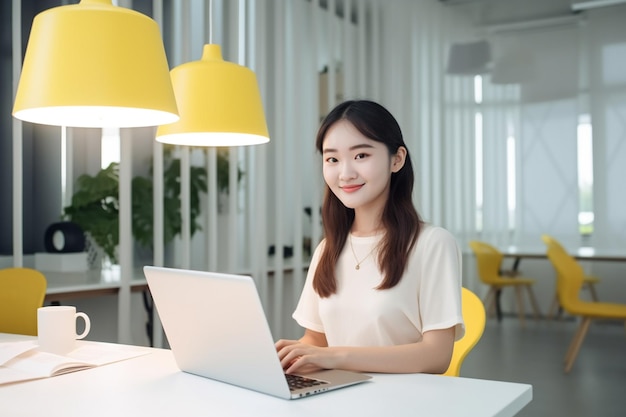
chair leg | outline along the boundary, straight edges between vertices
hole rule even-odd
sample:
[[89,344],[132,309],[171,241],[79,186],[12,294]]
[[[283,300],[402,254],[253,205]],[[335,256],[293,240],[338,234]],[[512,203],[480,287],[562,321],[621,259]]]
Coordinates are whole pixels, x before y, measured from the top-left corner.
[[520,321],[522,327],[525,327],[524,310],[524,308],[522,290],[520,286],[515,286],[514,289],[515,289],[515,293],[517,304],[518,314]]
[[491,285],[487,294],[485,297],[483,302],[486,310],[489,315],[489,316],[493,316],[495,307],[495,288]]
[[595,284],[591,283],[586,284],[590,292],[591,297],[593,301],[598,302],[599,300],[595,287]]
[[530,285],[527,285],[526,288],[530,301],[533,312],[534,319],[537,321],[541,316],[541,312],[532,288]]
[[592,318],[586,317],[582,317],[582,321],[579,326],[576,332],[574,337],[571,342],[565,357],[565,373],[569,373],[578,354],[580,348],[588,330]]
[[495,295],[494,300],[495,298],[495,306],[497,318],[499,322],[501,321],[503,316],[502,313],[501,304],[501,300],[502,288],[496,288]]
[[558,319],[559,308],[559,304],[558,295],[559,294],[555,293],[554,297],[547,316],[548,319],[553,319],[551,318],[557,317]]

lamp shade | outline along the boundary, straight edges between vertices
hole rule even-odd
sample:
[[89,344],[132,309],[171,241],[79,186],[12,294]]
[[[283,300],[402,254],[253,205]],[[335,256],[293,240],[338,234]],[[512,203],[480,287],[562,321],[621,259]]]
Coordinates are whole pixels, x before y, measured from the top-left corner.
[[446,71],[447,74],[456,75],[465,75],[474,76],[478,74],[483,74],[489,72],[491,61],[491,48],[489,42],[483,40],[474,42],[460,43],[455,43],[450,46],[449,55]]
[[203,47],[202,59],[177,66],[170,72],[181,119],[175,123],[159,126],[156,136],[157,141],[171,144],[195,146],[239,146],[265,143],[270,141],[260,94],[255,74],[248,68],[222,60],[220,45],[208,44]]
[[112,5],[111,0],[83,0],[78,4],[62,6],[44,11],[36,16],[33,22],[18,86],[13,111],[14,117],[29,122],[52,125],[80,127],[130,127],[151,126],[175,122],[179,118],[163,43],[157,23],[148,17],[132,10]]

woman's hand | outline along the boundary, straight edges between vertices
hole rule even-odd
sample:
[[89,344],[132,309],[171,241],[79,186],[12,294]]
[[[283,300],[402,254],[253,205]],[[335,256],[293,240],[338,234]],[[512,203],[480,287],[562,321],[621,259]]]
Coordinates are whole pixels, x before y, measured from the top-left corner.
[[275,345],[283,368],[287,374],[298,372],[303,373],[316,371],[322,369],[332,369],[338,364],[332,348],[310,345],[297,340],[279,340]]

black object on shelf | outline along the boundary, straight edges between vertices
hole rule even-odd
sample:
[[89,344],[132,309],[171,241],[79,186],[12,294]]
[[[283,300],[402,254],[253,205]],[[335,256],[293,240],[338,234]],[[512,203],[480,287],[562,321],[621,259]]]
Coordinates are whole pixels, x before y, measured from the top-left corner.
[[50,253],[70,253],[83,252],[85,249],[85,235],[83,230],[78,224],[68,221],[63,221],[61,222],[53,223],[45,230],[44,243],[46,251]]

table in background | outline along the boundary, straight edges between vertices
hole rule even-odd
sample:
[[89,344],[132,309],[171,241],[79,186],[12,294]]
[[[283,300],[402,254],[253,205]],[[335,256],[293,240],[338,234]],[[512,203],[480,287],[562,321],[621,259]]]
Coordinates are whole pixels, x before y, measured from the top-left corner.
[[[400,417],[422,415],[431,417],[496,416],[503,417],[515,415],[532,400],[532,386],[525,384],[424,374],[374,374],[372,380],[358,385],[295,400],[285,400],[182,372],[177,368],[171,350],[147,348],[150,354],[112,364],[55,377],[7,385],[0,387],[0,410],[3,416],[108,416],[118,415],[141,417],[214,415],[222,417],[235,416],[307,417],[386,416]],[[16,336],[0,334],[0,341],[18,340]]]
[[[121,277],[119,267],[114,267],[110,269],[102,269],[73,272],[41,271],[47,279],[47,288],[45,300],[48,302],[69,300],[79,298],[86,298],[104,295],[114,295],[119,293],[121,286]],[[147,283],[142,271],[139,269],[133,273],[133,278],[130,283],[131,291],[142,291],[148,288]]]
[[[512,273],[510,278],[515,280],[515,274],[518,270],[522,259],[541,259],[548,260],[546,247],[525,247],[509,246],[502,248],[498,248],[505,258],[514,258],[513,264],[511,268]],[[581,247],[573,251],[568,251],[575,259],[583,261],[599,261],[626,262],[626,250],[606,250],[589,247]],[[496,315],[499,321],[502,320],[502,313],[500,305],[501,290],[497,290],[495,303],[496,307]]]
[[[583,261],[601,261],[622,262],[626,262],[626,251],[597,249],[592,247],[581,247],[573,251],[568,251],[575,259]],[[538,247],[530,248],[523,248],[514,246],[510,246],[501,250],[504,257],[515,258],[512,269],[517,270],[522,259],[547,259],[547,252],[545,248]]]

